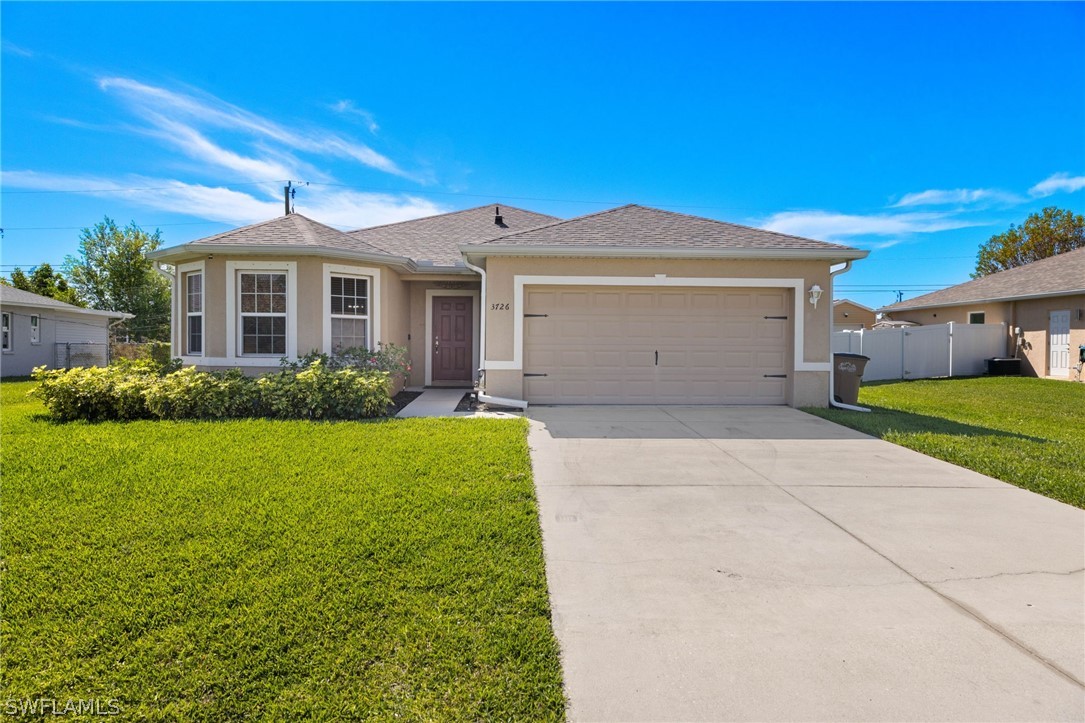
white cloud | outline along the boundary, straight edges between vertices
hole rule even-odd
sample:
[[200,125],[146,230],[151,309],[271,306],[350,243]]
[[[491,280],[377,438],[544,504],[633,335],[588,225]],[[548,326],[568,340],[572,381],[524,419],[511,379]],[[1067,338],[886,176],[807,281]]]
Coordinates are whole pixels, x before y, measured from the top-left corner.
[[2,47],[2,51],[23,57],[29,58],[36,57],[34,52],[15,44],[4,38],[0,47]]
[[932,189],[916,193],[910,193],[903,196],[893,207],[904,207],[930,205],[972,204],[988,202],[1011,204],[1016,204],[1025,200],[1015,194],[997,189],[958,189],[946,190]]
[[855,215],[814,210],[777,213],[760,224],[762,228],[773,231],[829,241],[850,237],[867,235],[880,236],[895,236],[919,233],[928,233],[970,227],[984,224],[956,218],[944,213],[919,213]]
[[[251,159],[257,163],[254,167],[269,171],[273,168],[286,169],[296,162],[290,151],[311,153],[323,156],[354,160],[364,165],[389,174],[416,181],[424,180],[402,169],[392,160],[368,146],[342,135],[319,129],[294,130],[198,90],[185,93],[149,85],[124,77],[108,77],[99,79],[99,86],[103,91],[117,93],[131,109],[151,125],[151,132],[193,156],[209,162],[221,159],[228,161],[223,167],[238,170],[240,154],[234,153],[234,159],[215,153],[208,154],[206,138],[198,129],[200,125],[248,134],[255,143],[263,144],[264,157]],[[268,180],[283,180],[299,174],[272,175]]]
[[366,127],[371,133],[376,134],[379,130],[379,126],[376,122],[373,114],[366,110],[358,107],[350,99],[344,99],[328,105],[328,107],[335,112],[342,114],[355,116],[361,119]]
[[1072,193],[1085,188],[1085,176],[1071,176],[1067,173],[1056,173],[1035,185],[1029,189],[1029,193],[1034,197],[1045,197],[1061,192]]
[[[207,186],[168,179],[128,176],[121,181],[89,176],[77,176],[16,170],[3,172],[2,181],[5,187],[31,190],[80,192],[104,198],[122,198],[127,202],[149,208],[237,225],[245,225],[269,219],[282,213],[281,189],[277,184],[257,185],[253,194],[224,187]],[[294,202],[297,212],[328,225],[353,228],[396,222],[445,212],[449,209],[424,199],[408,195],[365,193],[344,189],[311,186],[300,188]]]

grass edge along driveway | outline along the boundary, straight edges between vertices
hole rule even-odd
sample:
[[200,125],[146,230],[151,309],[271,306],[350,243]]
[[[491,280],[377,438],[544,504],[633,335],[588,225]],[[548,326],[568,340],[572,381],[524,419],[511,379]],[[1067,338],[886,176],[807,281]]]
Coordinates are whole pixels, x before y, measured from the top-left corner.
[[979,377],[867,383],[860,388],[859,404],[871,408],[871,414],[837,409],[808,408],[804,411],[857,430],[1081,508],[1085,508],[1085,384],[1025,377]]
[[310,719],[561,719],[564,702],[557,644],[553,635],[524,420],[432,419],[321,423],[256,420],[210,422],[53,423],[42,418],[43,406],[25,398],[33,383],[0,383],[3,476],[1,682],[4,699],[116,699],[124,717],[158,720]]

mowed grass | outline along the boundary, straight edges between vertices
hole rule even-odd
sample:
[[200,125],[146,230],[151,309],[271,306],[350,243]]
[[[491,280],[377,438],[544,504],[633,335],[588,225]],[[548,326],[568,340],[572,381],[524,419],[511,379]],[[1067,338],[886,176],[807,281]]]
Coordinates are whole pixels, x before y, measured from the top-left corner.
[[0,624],[2,698],[118,699],[124,717],[155,720],[558,719],[565,715],[561,674],[550,614],[524,423],[520,420],[403,420],[362,423],[321,423],[265,421],[56,424],[43,419],[41,403],[25,399],[32,382],[0,384],[2,464],[2,618]]
[[805,409],[810,413],[1078,507],[1085,508],[1085,384],[1021,377],[970,378],[868,383],[861,386],[859,403],[872,409],[870,414],[834,409]]

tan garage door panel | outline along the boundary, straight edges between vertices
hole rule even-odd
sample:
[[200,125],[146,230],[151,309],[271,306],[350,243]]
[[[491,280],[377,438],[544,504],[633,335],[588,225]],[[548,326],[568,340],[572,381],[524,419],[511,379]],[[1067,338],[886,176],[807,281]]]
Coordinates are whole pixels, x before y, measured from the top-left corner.
[[578,404],[784,404],[788,380],[775,375],[788,375],[789,325],[788,317],[788,291],[776,289],[683,289],[649,290],[632,288],[530,287],[525,290],[524,352],[525,392],[528,402]]

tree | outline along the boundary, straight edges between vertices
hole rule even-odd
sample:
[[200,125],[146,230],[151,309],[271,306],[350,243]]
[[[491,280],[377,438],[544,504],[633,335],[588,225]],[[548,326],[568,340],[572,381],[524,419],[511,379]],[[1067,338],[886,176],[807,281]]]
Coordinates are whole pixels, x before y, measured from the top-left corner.
[[1031,214],[1020,227],[1012,225],[1008,231],[991,237],[988,242],[979,247],[976,269],[971,278],[979,278],[989,274],[1024,265],[1035,261],[1079,248],[1085,247],[1085,217],[1054,207],[1047,207],[1040,213]]
[[11,274],[11,286],[43,296],[79,306],[86,306],[79,298],[75,289],[70,286],[62,274],[53,270],[50,264],[43,263],[33,269],[29,276],[17,266]]
[[168,281],[156,272],[146,254],[161,246],[160,230],[149,235],[133,222],[121,230],[107,215],[102,222],[81,231],[79,257],[68,256],[65,262],[71,285],[75,287],[82,298],[96,308],[132,313],[135,317],[118,326],[139,340],[169,340],[170,288]]

